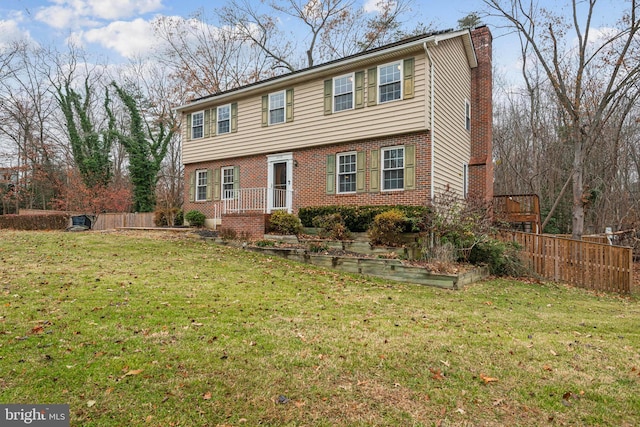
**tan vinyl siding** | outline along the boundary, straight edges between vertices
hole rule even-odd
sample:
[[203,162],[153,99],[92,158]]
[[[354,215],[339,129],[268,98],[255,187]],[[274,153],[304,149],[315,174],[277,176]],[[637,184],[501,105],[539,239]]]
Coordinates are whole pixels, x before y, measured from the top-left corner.
[[470,154],[470,132],[465,129],[465,99],[470,100],[471,94],[471,71],[469,67],[461,38],[457,38],[441,42],[432,52],[436,68],[435,77],[435,107],[434,182],[435,195],[448,187],[462,195],[463,189],[463,164],[469,162]]
[[[324,85],[327,75],[308,82],[295,85],[294,106],[295,113],[292,122],[262,127],[262,119],[262,94],[237,100],[237,133],[226,134],[210,138],[191,140],[183,145],[183,160],[185,164],[266,153],[289,151],[309,147],[425,130],[428,122],[424,119],[428,114],[425,98],[426,87],[425,76],[426,59],[424,53],[415,55],[415,65],[414,98],[325,115]],[[352,68],[353,72],[366,71],[367,67]],[[183,129],[183,141],[186,141],[186,129]],[[367,87],[366,80],[363,87]]]

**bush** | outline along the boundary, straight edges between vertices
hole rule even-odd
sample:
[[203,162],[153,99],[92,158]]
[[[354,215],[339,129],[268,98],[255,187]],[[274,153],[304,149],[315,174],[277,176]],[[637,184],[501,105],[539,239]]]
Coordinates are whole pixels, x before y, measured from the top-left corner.
[[269,247],[273,247],[277,244],[272,240],[268,240],[262,239],[264,240],[259,240],[255,242],[255,245],[262,248]]
[[304,227],[313,227],[314,218],[327,215],[340,214],[347,229],[352,232],[365,232],[370,228],[376,215],[393,209],[400,210],[407,219],[403,226],[403,232],[411,232],[418,231],[420,222],[425,215],[430,209],[425,206],[334,206],[306,207],[299,210],[298,215]]
[[160,209],[155,211],[154,216],[154,223],[157,227],[174,226],[183,225],[183,218],[182,211],[178,208],[168,208],[166,209]]
[[272,213],[269,220],[269,230],[274,233],[286,235],[299,235],[302,231],[302,225],[299,218],[296,215],[288,213],[285,211],[279,210]]
[[350,232],[348,230],[340,213],[336,213],[334,214],[329,214],[315,217],[313,220],[313,225],[320,229],[319,234],[320,237],[329,238],[337,240],[347,240],[351,238]]
[[41,214],[37,215],[0,215],[0,229],[31,230],[64,230],[68,228],[70,215],[66,214]]
[[326,243],[318,242],[313,242],[309,243],[308,248],[309,252],[315,253],[319,253],[328,250],[328,246]]
[[220,228],[219,233],[219,237],[224,241],[229,241],[236,240],[238,236],[236,230],[229,228]]
[[379,214],[375,216],[373,223],[369,231],[370,242],[372,245],[395,246],[401,246],[401,234],[404,228],[407,219],[401,211],[396,209],[393,209]]
[[486,241],[477,243],[470,251],[469,260],[472,264],[484,264],[488,265],[490,273],[497,276],[504,276],[519,277],[526,275],[527,271],[518,254],[520,248],[518,244],[514,242],[505,243],[494,239],[490,239]]
[[202,212],[195,210],[191,210],[184,215],[184,219],[188,222],[190,226],[197,227],[203,227],[205,222],[206,217],[205,216]]

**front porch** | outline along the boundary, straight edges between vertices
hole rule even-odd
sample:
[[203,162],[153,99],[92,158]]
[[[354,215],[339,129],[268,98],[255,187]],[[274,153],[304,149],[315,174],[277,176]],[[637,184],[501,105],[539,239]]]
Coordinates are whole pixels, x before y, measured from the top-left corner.
[[207,219],[206,226],[215,230],[223,227],[234,231],[239,234],[243,233],[255,238],[262,238],[266,231],[269,216],[273,211],[284,210],[291,214],[293,207],[293,190],[274,188],[247,188],[243,189],[225,190],[223,199],[214,203],[213,207],[214,217]]

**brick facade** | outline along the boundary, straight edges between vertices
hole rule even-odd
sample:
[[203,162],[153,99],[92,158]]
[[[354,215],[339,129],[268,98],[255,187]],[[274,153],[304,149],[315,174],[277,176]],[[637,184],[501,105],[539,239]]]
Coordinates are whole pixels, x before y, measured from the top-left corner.
[[[309,148],[293,152],[294,165],[292,178],[293,190],[293,209],[295,213],[301,207],[337,205],[424,205],[429,202],[431,161],[429,132],[414,133],[368,140],[356,141],[342,144]],[[416,149],[415,177],[416,181],[415,190],[387,191],[370,192],[369,184],[370,180],[371,151],[387,147],[414,145]],[[365,166],[366,173],[365,178],[366,188],[364,192],[351,194],[326,194],[326,163],[327,155],[355,151],[363,151],[366,157]],[[185,165],[185,176],[189,177],[193,171],[204,169],[214,170],[218,168],[238,166],[240,174],[239,188],[267,188],[268,163],[266,155],[259,155],[195,164]],[[186,200],[184,206],[184,212],[195,209],[202,212],[209,218],[214,216],[214,204],[210,202],[194,202]],[[225,227],[227,222],[225,217]]]

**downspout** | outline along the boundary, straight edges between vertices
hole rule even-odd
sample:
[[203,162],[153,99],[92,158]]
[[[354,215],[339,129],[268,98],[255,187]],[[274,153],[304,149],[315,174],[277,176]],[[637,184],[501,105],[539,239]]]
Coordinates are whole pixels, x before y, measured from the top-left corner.
[[[432,57],[427,45],[427,40],[423,44],[424,51],[429,61],[430,87],[430,136],[431,142],[430,147],[431,165],[430,178],[431,176],[430,189],[430,198],[433,202],[435,195],[434,185],[435,181],[434,179],[435,171],[435,156],[434,158],[435,150],[434,151],[435,143],[435,65]],[[433,45],[437,46],[437,39],[433,41]]]

